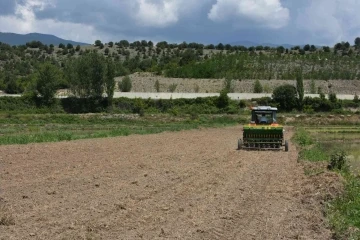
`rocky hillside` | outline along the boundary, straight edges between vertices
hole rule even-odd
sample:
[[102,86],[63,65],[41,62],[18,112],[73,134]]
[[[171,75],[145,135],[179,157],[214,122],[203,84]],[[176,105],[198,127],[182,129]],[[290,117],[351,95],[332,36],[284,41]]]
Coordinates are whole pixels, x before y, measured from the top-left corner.
[[[219,92],[225,86],[225,79],[201,79],[179,78],[168,78],[150,73],[142,72],[140,73],[136,73],[129,75],[132,82],[132,87],[131,92],[157,92],[155,85],[157,80],[159,83],[159,92],[171,92],[171,87],[176,85],[174,92],[181,92],[192,93],[196,92],[203,93],[210,92],[208,93]],[[360,80],[314,80],[316,93],[317,93],[319,86],[323,92],[327,94],[330,90],[338,94],[360,94]],[[254,92],[254,85],[255,81],[250,79],[242,80],[235,79],[231,81],[233,92],[242,93],[250,93]],[[295,80],[259,80],[263,88],[263,92],[271,93],[275,87],[287,83],[295,85],[296,84]],[[304,80],[305,93],[311,93],[311,88],[312,80]],[[119,82],[124,78],[122,77],[117,77],[115,81]]]

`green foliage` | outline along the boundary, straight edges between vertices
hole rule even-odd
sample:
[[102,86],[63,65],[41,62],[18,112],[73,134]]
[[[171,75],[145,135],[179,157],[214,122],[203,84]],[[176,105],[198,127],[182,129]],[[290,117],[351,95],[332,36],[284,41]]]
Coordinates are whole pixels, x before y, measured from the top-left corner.
[[107,59],[107,63],[105,81],[105,87],[108,100],[109,106],[112,106],[112,101],[115,89],[115,66],[113,60],[109,59]]
[[119,81],[119,89],[123,92],[130,92],[132,87],[132,81],[130,77],[129,76],[125,76],[121,81],[120,83]]
[[199,126],[210,127],[227,126],[237,124],[238,119],[226,117],[209,117],[203,116],[193,119],[184,119],[184,117],[179,118],[173,122],[174,117],[163,115],[160,123],[157,118],[153,119],[137,119],[129,120],[109,114],[98,114],[84,118],[81,116],[65,114],[51,114],[35,115],[31,114],[25,115],[16,114],[12,115],[0,116],[0,123],[12,125],[6,131],[1,132],[0,139],[0,145],[11,144],[26,144],[36,142],[48,142],[67,141],[79,139],[112,137],[117,136],[126,136],[132,134],[150,134],[159,133],[165,131],[177,131],[198,128]]
[[312,79],[310,83],[310,93],[312,94],[316,94],[316,85],[314,79]]
[[94,44],[96,44],[94,45],[98,47],[102,44],[101,40],[96,40]]
[[105,90],[106,86],[106,75],[107,63],[103,55],[101,55],[95,52],[83,54],[80,58],[74,59],[68,59],[65,65],[65,73],[67,78],[70,85],[70,89],[74,96],[83,98],[84,97],[101,98]]
[[226,89],[223,89],[220,93],[220,97],[219,95],[217,104],[218,108],[223,109],[229,106],[230,99],[227,94],[228,92],[227,93]]
[[336,93],[332,92],[331,91],[328,95],[328,98],[331,103],[336,103],[337,101]]
[[289,84],[284,84],[274,89],[273,94],[273,99],[278,105],[279,103],[279,110],[284,111],[290,111],[294,109],[297,105],[297,92],[295,87]]
[[56,88],[59,81],[60,75],[61,74],[58,68],[50,63],[44,63],[40,68],[35,78],[36,80],[36,86],[37,94],[39,94],[43,103],[48,106],[53,104],[55,100],[55,98]]
[[156,92],[160,92],[160,84],[158,78],[155,82],[154,86],[156,90]]
[[302,149],[299,154],[300,159],[301,159],[314,162],[321,161],[326,161],[329,157],[328,153],[327,153],[326,149],[323,148],[322,145],[317,143],[309,148],[305,149]]
[[293,137],[294,141],[298,144],[303,147],[306,146],[312,145],[314,142],[311,136],[305,129],[301,128],[297,129]]
[[298,96],[298,102],[299,108],[301,111],[303,107],[304,91],[303,80],[302,73],[299,73],[296,78],[296,88]]
[[326,213],[332,228],[334,231],[334,239],[360,239],[360,221],[359,217],[360,201],[360,182],[359,178],[353,175],[342,172],[345,179],[345,189],[344,193],[328,203],[327,206]]
[[177,88],[177,84],[174,83],[169,86],[169,90],[171,93],[175,92],[176,88]]
[[360,101],[359,100],[359,96],[355,93],[353,101],[355,103],[359,103]]
[[330,155],[330,161],[328,167],[328,169],[333,170],[337,169],[338,170],[343,170],[346,168],[347,168],[347,155],[345,151],[338,151]]
[[225,90],[229,93],[233,92],[233,87],[232,85],[233,79],[229,78],[225,78],[224,87]]
[[254,93],[262,93],[263,92],[263,88],[259,80],[258,79],[255,81],[254,88]]

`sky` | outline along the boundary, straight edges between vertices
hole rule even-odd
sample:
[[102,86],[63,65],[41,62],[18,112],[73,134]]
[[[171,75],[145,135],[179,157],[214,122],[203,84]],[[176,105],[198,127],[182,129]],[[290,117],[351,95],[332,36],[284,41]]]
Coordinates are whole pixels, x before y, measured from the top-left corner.
[[360,0],[0,0],[0,32],[11,32],[24,34],[34,32],[50,34],[69,40],[91,43],[98,39],[104,42],[112,41],[117,42],[123,39],[131,41],[142,40],[157,42],[166,40],[170,43],[195,42],[207,44],[212,43],[231,43],[241,41],[250,41],[258,43],[289,44],[301,44],[332,45],[341,41],[349,41],[352,45],[355,38],[360,36],[360,15],[358,11],[360,7]]

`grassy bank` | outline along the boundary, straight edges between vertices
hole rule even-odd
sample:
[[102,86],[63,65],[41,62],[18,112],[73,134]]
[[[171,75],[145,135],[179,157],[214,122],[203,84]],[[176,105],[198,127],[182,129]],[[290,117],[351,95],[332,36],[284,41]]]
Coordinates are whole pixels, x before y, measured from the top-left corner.
[[149,134],[158,133],[166,131],[176,131],[194,129],[201,127],[217,127],[235,125],[245,121],[243,118],[232,116],[199,116],[195,117],[190,115],[176,116],[164,114],[155,114],[150,116],[142,117],[136,114],[129,115],[115,114],[85,114],[81,115],[67,114],[16,114],[14,115],[4,114],[0,116],[0,145],[11,144],[24,144],[36,142],[49,142],[66,141],[89,138],[97,138],[121,136],[126,136],[132,134]]
[[[334,239],[360,239],[360,179],[358,173],[358,163],[359,159],[355,155],[358,151],[360,145],[355,146],[348,143],[354,139],[359,139],[358,132],[359,127],[355,126],[343,126],[339,127],[323,126],[319,127],[299,128],[294,136],[293,140],[299,145],[300,149],[299,160],[314,163],[325,163],[328,169],[339,174],[344,181],[344,192],[339,196],[333,199],[327,201],[324,210],[330,226],[334,233]],[[317,169],[312,167],[311,170],[305,168],[305,173],[308,175],[320,174],[328,170],[318,167]],[[342,133],[352,137],[344,139]]]

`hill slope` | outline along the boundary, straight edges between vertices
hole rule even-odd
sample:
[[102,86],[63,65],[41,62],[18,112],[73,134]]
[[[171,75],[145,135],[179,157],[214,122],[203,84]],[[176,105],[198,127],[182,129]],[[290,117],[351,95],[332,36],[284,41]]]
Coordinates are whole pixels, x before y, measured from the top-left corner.
[[70,43],[74,45],[88,45],[88,43],[74,42],[76,41],[67,40],[57,37],[53,35],[36,33],[22,34],[10,33],[6,33],[0,32],[0,42],[6,43],[10,45],[24,45],[28,42],[35,41],[39,41],[43,43],[48,45],[52,44],[57,45],[61,43],[65,44]]

